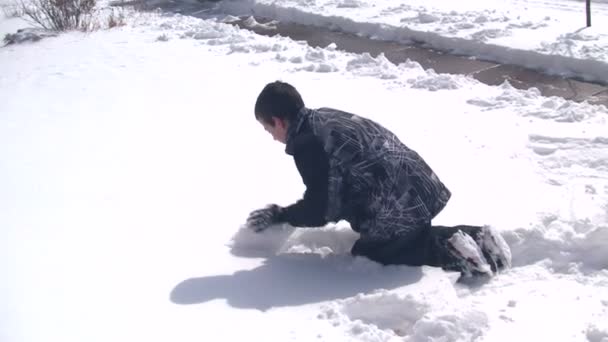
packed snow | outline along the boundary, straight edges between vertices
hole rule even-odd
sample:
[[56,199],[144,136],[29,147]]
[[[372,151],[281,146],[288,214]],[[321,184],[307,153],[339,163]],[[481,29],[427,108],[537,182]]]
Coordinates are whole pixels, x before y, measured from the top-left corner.
[[[0,340],[9,342],[258,340],[263,341],[574,341],[605,342],[608,338],[608,124],[608,108],[543,96],[536,90],[518,90],[506,83],[495,88],[464,76],[444,75],[422,69],[418,63],[391,64],[384,56],[340,52],[332,45],[319,49],[282,37],[264,37],[218,21],[159,12],[129,14],[126,26],[89,33],[72,32],[34,42],[10,45],[0,49],[0,265],[4,279],[0,285]],[[288,204],[300,198],[304,189],[293,162],[254,119],[253,104],[263,85],[277,78],[295,84],[309,107],[332,106],[372,118],[386,125],[427,160],[454,194],[447,208],[437,217],[435,224],[490,224],[502,233],[512,249],[513,268],[482,284],[458,284],[456,274],[431,267],[384,266],[347,254],[357,237],[345,221],[315,230],[283,226],[256,235],[241,226],[249,212],[269,203]],[[342,1],[335,11],[374,7],[362,1]]]
[[387,0],[366,1],[353,0],[226,0],[221,3],[222,8],[235,15],[254,15],[296,23],[329,27],[377,39],[416,42],[438,49],[488,60],[539,69],[552,74],[577,77],[603,83],[608,83],[608,1],[592,1],[592,27],[586,27],[585,5],[584,1],[564,0],[490,0],[486,1],[470,0],[457,1],[447,0],[410,0],[402,2]]

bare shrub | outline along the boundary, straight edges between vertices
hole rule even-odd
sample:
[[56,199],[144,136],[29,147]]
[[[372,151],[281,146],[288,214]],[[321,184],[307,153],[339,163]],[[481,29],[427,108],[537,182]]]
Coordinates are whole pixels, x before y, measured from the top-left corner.
[[92,29],[92,12],[96,4],[96,0],[19,0],[21,9],[27,19],[47,30],[56,31],[65,31],[78,29],[88,31]]

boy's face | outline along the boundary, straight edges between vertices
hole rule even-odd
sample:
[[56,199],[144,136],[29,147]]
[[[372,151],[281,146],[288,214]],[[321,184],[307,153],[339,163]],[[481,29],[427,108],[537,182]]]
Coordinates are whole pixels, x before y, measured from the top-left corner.
[[275,117],[273,117],[274,126],[261,120],[258,120],[263,126],[266,131],[272,136],[274,140],[280,142],[284,144],[286,143],[287,129],[287,125],[286,121]]

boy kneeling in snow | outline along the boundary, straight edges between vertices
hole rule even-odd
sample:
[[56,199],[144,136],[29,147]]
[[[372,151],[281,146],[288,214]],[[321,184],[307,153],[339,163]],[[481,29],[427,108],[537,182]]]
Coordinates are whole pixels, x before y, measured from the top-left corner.
[[292,155],[306,188],[303,198],[290,206],[284,207],[273,204],[251,212],[246,225],[258,233],[276,224],[285,223],[301,227],[319,227],[331,222],[348,221],[352,229],[361,235],[350,251],[353,255],[366,257],[382,264],[428,265],[459,272],[466,277],[478,275],[490,276],[511,265],[510,249],[499,233],[487,226],[457,226],[453,227],[431,226],[431,220],[443,209],[450,198],[451,193],[427,164],[417,153],[406,146],[391,132],[372,120],[331,108],[308,109],[297,90],[290,84],[277,81],[267,85],[258,96],[255,108],[255,117],[276,140],[286,145],[286,153]]

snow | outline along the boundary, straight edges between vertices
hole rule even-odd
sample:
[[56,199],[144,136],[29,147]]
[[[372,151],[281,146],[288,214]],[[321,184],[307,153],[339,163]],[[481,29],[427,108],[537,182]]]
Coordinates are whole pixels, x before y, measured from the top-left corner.
[[428,1],[414,0],[398,3],[390,0],[364,1],[320,0],[228,0],[221,3],[222,8],[234,15],[254,15],[296,23],[329,27],[377,39],[418,42],[437,49],[502,63],[520,65],[558,75],[570,76],[603,83],[608,82],[608,1],[592,1],[592,27],[586,27],[585,2],[569,0],[490,0],[486,1],[470,0],[459,1],[443,0]]
[[[467,77],[426,72],[415,61],[393,66],[384,57],[340,52],[331,46],[316,49],[283,37],[265,37],[216,21],[157,12],[128,15],[126,26],[89,33],[72,32],[34,42],[0,48],[0,271],[0,340],[9,342],[262,340],[267,341],[605,341],[608,337],[608,248],[608,108],[541,96],[537,90],[517,90],[508,84],[488,86]],[[454,194],[448,206],[437,218],[436,225],[489,224],[502,232],[512,249],[513,268],[480,285],[455,284],[458,275],[430,267],[383,266],[347,253],[358,236],[343,222],[320,229],[277,227],[258,236],[241,228],[248,213],[269,203],[288,204],[302,196],[303,186],[292,161],[255,121],[252,107],[262,86],[278,78],[296,85],[309,107],[332,106],[379,120],[425,157]],[[375,7],[364,1],[343,1],[335,11]],[[566,2],[546,4],[548,13]],[[0,19],[2,29],[15,20]],[[439,11],[427,13],[442,19]],[[320,2],[308,2],[313,10]]]
[[608,341],[608,331],[604,330],[602,330],[599,328],[593,325],[591,325],[586,332],[588,341],[591,342],[603,342]]

